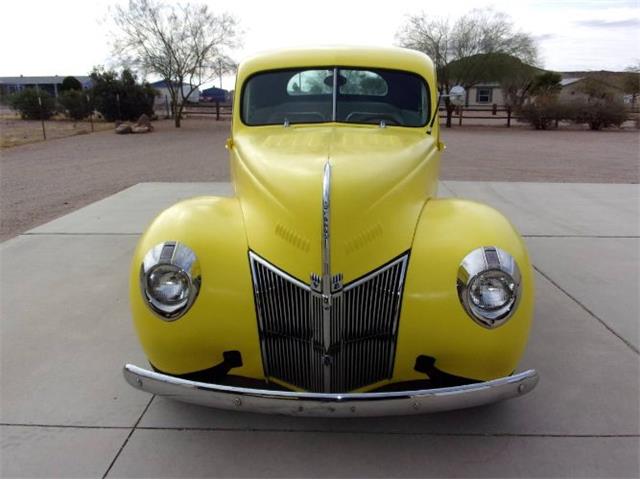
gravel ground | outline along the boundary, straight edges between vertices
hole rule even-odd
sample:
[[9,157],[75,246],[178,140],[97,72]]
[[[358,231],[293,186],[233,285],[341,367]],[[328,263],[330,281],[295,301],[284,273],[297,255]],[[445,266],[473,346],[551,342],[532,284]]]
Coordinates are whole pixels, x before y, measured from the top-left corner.
[[632,128],[592,131],[584,129],[537,131],[523,126],[508,128],[504,127],[465,126],[442,131],[447,148],[442,158],[441,177],[446,180],[509,181],[532,182],[587,183],[640,183],[640,132]]
[[[0,240],[4,240],[139,182],[160,181],[175,182],[229,180],[229,171],[224,143],[229,131],[229,123],[209,120],[186,120],[181,129],[174,129],[169,121],[154,122],[155,132],[151,134],[115,136],[111,131],[71,137],[0,150]],[[504,127],[470,126],[443,131],[443,137],[448,147],[442,162],[442,178],[450,180],[469,180],[622,183],[639,183],[639,131],[630,129],[599,132],[564,130],[539,132],[520,127],[508,129]]]
[[[0,119],[0,148],[7,147],[11,147],[36,142],[43,141],[42,123],[40,121],[28,120],[23,120],[16,116],[7,116]],[[91,133],[92,127],[90,121],[85,121],[57,120],[48,120],[44,122],[46,135],[48,140],[61,138],[71,136]],[[112,122],[96,121],[93,125],[94,131],[111,130],[113,126]]]

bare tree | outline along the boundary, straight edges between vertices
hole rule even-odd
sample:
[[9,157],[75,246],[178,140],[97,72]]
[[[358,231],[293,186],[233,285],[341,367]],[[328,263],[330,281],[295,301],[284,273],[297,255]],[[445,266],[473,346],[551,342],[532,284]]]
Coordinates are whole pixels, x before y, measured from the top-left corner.
[[156,0],[130,0],[126,7],[118,5],[113,8],[113,17],[117,30],[114,43],[114,52],[123,63],[140,69],[147,74],[151,73],[161,76],[166,83],[171,99],[171,105],[176,127],[180,127],[181,116],[186,101],[201,85],[232,70],[234,64],[226,52],[239,45],[238,23],[235,17],[227,13],[215,14],[210,11],[207,5],[191,4],[168,5]]
[[[536,63],[537,51],[535,41],[531,35],[516,30],[510,18],[503,13],[490,10],[474,10],[454,21],[444,18],[431,17],[424,13],[408,16],[405,24],[396,35],[398,43],[402,46],[426,53],[434,61],[438,77],[438,87],[441,94],[448,92],[452,86],[458,84],[468,89],[487,78],[489,60],[496,54],[512,56],[526,63]],[[447,114],[447,127],[451,127],[451,117],[453,106],[448,97],[444,97]]]
[[[627,94],[631,95],[631,108],[635,108],[637,101],[637,99],[640,94],[640,62],[636,62],[637,64],[628,66],[625,70],[626,73],[624,78],[623,85],[624,90]],[[638,126],[638,121],[636,123]]]

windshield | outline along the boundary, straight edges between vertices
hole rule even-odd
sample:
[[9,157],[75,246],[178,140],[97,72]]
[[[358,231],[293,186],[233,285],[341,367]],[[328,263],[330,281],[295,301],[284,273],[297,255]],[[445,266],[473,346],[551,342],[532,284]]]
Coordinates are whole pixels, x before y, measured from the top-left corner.
[[429,91],[424,80],[416,74],[400,71],[369,68],[306,68],[264,72],[253,75],[244,85],[241,102],[241,118],[246,125],[261,125],[336,122],[417,127],[426,125],[429,117]]

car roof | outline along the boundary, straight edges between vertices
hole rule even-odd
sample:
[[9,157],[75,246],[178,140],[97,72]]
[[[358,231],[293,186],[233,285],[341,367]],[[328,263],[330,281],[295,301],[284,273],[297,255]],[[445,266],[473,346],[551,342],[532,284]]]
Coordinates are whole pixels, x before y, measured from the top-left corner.
[[434,85],[433,63],[428,56],[418,51],[396,47],[342,46],[326,46],[282,49],[263,52],[249,58],[240,64],[237,78],[238,86],[242,85],[245,79],[257,72],[261,71],[303,67],[342,66],[382,68],[407,71],[416,73],[424,77],[430,85]]

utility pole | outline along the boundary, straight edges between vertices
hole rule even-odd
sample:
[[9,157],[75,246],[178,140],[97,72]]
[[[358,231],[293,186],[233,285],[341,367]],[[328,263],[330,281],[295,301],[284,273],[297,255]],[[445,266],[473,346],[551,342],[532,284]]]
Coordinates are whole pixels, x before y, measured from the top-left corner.
[[93,113],[93,109],[91,104],[90,97],[87,93],[85,96],[86,98],[87,104],[89,111],[89,118],[91,127],[91,131],[94,132]]
[[120,98],[120,97],[119,93],[116,93],[116,97],[118,113],[118,120],[122,120],[121,115]]
[[43,135],[43,139],[46,140],[46,133],[44,120],[42,104],[41,96],[39,86],[40,85],[36,84],[36,89],[38,96],[38,101],[40,114],[42,129]]

